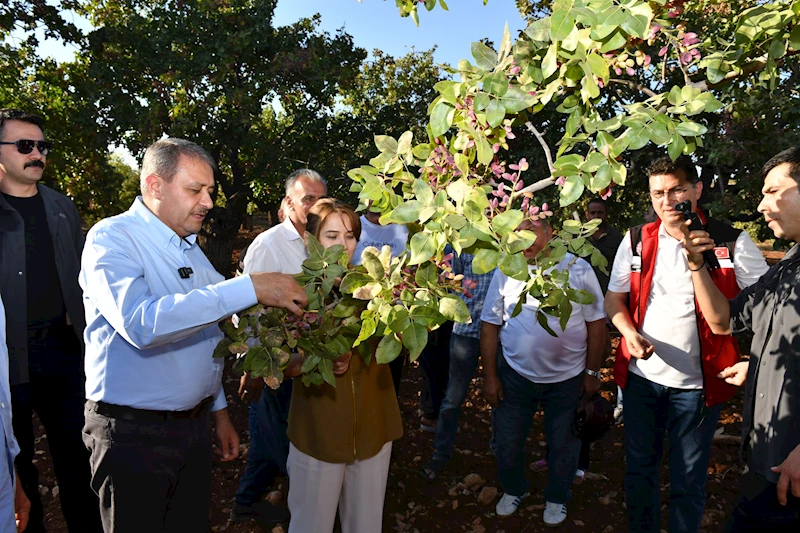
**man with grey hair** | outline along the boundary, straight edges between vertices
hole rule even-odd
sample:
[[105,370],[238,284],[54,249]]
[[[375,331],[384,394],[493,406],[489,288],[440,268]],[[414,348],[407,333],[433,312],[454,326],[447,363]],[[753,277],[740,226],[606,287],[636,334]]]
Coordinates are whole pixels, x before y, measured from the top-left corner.
[[[240,395],[243,401],[250,402],[249,427],[251,439],[247,467],[242,475],[231,512],[231,518],[235,521],[264,518],[274,512],[273,505],[260,501],[280,471],[285,473],[289,449],[289,440],[287,435],[288,415],[293,381],[285,380],[275,394],[261,394],[263,379],[251,379],[246,374],[240,381]],[[267,271],[295,274],[302,272],[302,263],[308,256],[305,245],[305,234],[308,212],[318,200],[327,194],[326,182],[318,173],[310,169],[299,169],[288,175],[285,184],[286,194],[282,203],[285,218],[282,223],[269,229],[257,236],[247,249],[244,259],[244,273]]]
[[[222,382],[223,360],[211,356],[222,336],[218,322],[257,303],[285,308],[298,315],[307,301],[305,293],[292,277],[277,273],[255,273],[228,280],[215,271],[196,243],[196,234],[212,205],[215,163],[206,151],[187,140],[168,138],[154,143],[145,154],[141,173],[144,192],[125,213],[99,222],[88,232],[80,276],[86,311],[86,394],[84,441],[91,453],[92,487],[100,497],[100,510],[104,528],[107,533],[186,531],[199,532],[207,529],[211,482],[212,443],[209,412],[213,415],[222,461],[237,459],[240,439],[229,418]],[[271,517],[277,522],[289,517],[285,513]]]

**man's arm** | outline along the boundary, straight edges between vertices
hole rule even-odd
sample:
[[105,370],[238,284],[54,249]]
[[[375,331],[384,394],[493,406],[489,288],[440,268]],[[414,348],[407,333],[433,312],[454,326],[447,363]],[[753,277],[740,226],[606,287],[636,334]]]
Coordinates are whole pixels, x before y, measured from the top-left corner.
[[16,484],[14,506],[16,524],[18,533],[24,532],[28,524],[31,506],[31,504],[23,489],[16,471],[14,467],[14,475],[16,480]]
[[483,321],[481,325],[480,342],[481,362],[483,369],[484,376],[483,393],[489,403],[495,408],[499,402],[503,400],[503,393],[502,386],[497,373],[497,349],[499,337],[500,326]]
[[654,350],[652,344],[639,333],[633,325],[627,305],[628,293],[620,293],[609,290],[606,294],[605,299],[605,309],[606,313],[616,327],[623,336],[630,354],[633,358],[648,359]]
[[[607,341],[608,330],[606,326],[605,318],[596,321],[586,322],[587,330],[587,345],[586,368],[598,372],[602,364],[602,359],[608,340]],[[590,396],[597,392],[600,388],[601,380],[585,373],[583,384],[584,391]]]
[[290,275],[271,273],[261,273],[250,276],[242,276],[188,292],[161,296],[153,294],[145,275],[145,269],[136,258],[129,255],[130,243],[125,242],[124,232],[102,231],[92,235],[83,253],[80,283],[85,295],[115,330],[136,348],[141,349],[164,345],[186,338],[227,317],[258,302],[269,306],[284,307],[297,314],[303,311],[299,308],[308,302],[305,292]]
[[731,333],[730,320],[730,305],[728,300],[716,286],[708,273],[702,253],[714,248],[715,244],[707,232],[700,230],[689,232],[688,227],[691,222],[687,221],[682,227],[684,234],[684,244],[695,293],[695,297],[706,321],[713,332],[718,335],[727,335]]

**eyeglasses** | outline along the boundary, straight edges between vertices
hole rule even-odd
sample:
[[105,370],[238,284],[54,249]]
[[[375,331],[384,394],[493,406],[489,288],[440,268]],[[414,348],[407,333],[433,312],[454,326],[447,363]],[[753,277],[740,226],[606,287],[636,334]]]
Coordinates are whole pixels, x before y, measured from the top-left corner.
[[674,197],[675,199],[682,198],[686,194],[688,190],[694,187],[694,184],[682,187],[677,187],[670,189],[666,191],[650,191],[650,195],[653,199],[658,200],[662,200],[665,196],[670,197]]
[[10,142],[0,142],[0,145],[15,145],[19,153],[24,154],[30,154],[36,146],[41,155],[46,156],[53,149],[53,142],[43,140],[37,141],[25,139]]

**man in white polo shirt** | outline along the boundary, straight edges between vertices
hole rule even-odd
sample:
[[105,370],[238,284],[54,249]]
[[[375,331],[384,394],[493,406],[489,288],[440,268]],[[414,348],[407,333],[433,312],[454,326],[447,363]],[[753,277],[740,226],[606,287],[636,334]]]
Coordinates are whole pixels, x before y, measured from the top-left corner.
[[696,533],[700,528],[705,502],[705,487],[711,443],[722,404],[737,390],[718,374],[739,361],[738,345],[732,337],[714,335],[696,307],[694,290],[683,244],[683,215],[674,206],[688,199],[715,242],[719,266],[712,273],[715,283],[728,298],[733,298],[741,289],[755,282],[767,269],[762,255],[746,233],[706,217],[696,206],[704,185],[698,181],[696,167],[687,157],[673,161],[663,157],[653,162],[648,170],[651,200],[659,220],[632,229],[626,234],[615,257],[605,302],[607,314],[623,336],[616,354],[614,374],[618,385],[625,390],[626,475],[625,480],[627,514],[631,533],[657,533],[661,532],[659,474],[665,432],[669,441],[670,501],[668,530],[672,533]]
[[[555,526],[566,520],[566,503],[570,496],[570,489],[577,466],[580,442],[572,430],[576,411],[583,391],[588,395],[596,393],[600,386],[599,370],[607,339],[607,331],[602,303],[603,293],[590,264],[568,253],[555,268],[559,270],[569,269],[569,283],[572,288],[587,290],[594,298],[594,303],[583,305],[574,303],[567,327],[562,331],[558,318],[546,316],[549,327],[559,335],[553,338],[537,321],[538,301],[528,295],[519,316],[511,317],[526,283],[508,277],[499,270],[495,272],[488,290],[481,315],[481,355],[484,372],[484,393],[493,408],[493,428],[494,450],[498,463],[499,480],[504,493],[496,507],[497,515],[504,516],[514,513],[529,488],[525,476],[525,445],[537,406],[540,402],[544,410],[545,433],[548,446],[548,484],[544,494],[546,502],[543,518],[546,525]],[[537,237],[535,243],[523,253],[530,263],[546,247],[553,232],[545,221],[535,228],[530,221],[524,221],[519,229],[533,229]]]

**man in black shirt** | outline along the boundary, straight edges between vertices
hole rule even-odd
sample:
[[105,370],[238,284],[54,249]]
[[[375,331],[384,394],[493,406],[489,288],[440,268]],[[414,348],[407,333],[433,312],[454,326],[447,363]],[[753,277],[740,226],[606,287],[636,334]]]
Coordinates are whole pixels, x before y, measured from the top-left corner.
[[800,531],[800,244],[800,164],[800,146],[781,152],[766,163],[761,173],[764,197],[758,207],[776,236],[796,243],[780,262],[774,266],[754,284],[746,288],[733,300],[727,300],[712,282],[702,253],[716,246],[705,231],[688,231],[688,222],[684,229],[684,241],[696,297],[703,314],[715,335],[748,330],[753,336],[750,360],[725,369],[719,375],[736,386],[746,382],[742,430],[743,434],[742,451],[748,467],[742,477],[739,498],[726,530],[730,533],[758,532],[787,533]]
[[62,509],[70,533],[102,532],[97,498],[90,488],[89,454],[82,442],[83,406],[85,400],[82,337],[85,321],[78,275],[84,238],[77,209],[68,198],[39,183],[52,144],[44,139],[41,118],[14,109],[0,109],[0,285],[0,293],[5,304],[14,433],[22,449],[15,461],[20,481],[32,504],[27,532],[44,532],[42,505],[38,484],[38,471],[33,462],[36,441],[31,412],[36,411],[45,428],[57,478]]

